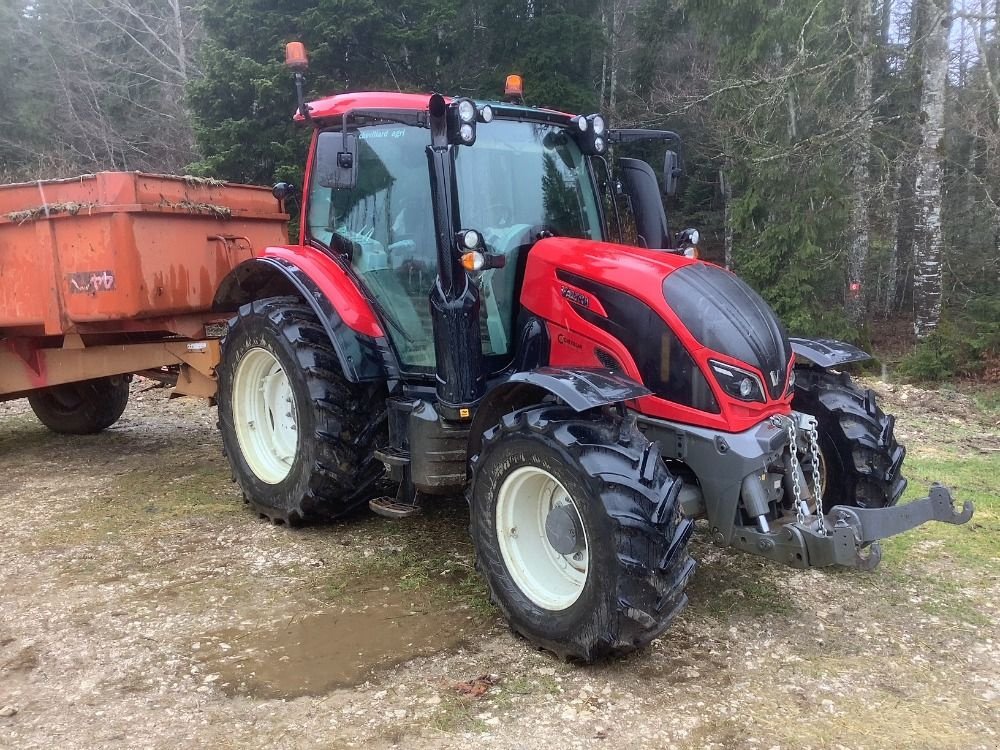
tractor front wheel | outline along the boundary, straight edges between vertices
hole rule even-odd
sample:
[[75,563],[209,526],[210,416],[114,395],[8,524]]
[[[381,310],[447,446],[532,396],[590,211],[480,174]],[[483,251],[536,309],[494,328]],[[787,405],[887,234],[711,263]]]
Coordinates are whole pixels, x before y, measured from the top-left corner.
[[827,509],[838,504],[866,508],[880,508],[895,505],[908,484],[901,471],[906,449],[897,442],[894,433],[894,417],[884,413],[878,405],[873,390],[859,388],[846,373],[832,372],[811,366],[795,369],[796,377],[792,408],[817,418],[817,426],[824,504]]
[[271,520],[293,525],[305,520],[340,516],[368,500],[384,466],[374,458],[374,448],[386,431],[384,384],[352,384],[345,379],[331,341],[311,309],[295,297],[274,297],[245,304],[230,322],[217,372],[219,387],[219,422],[224,449],[245,498],[255,511]]
[[664,631],[688,601],[684,589],[696,565],[687,552],[693,522],[680,518],[677,500],[681,481],[670,474],[655,447],[635,428],[625,428],[597,414],[580,415],[563,406],[538,406],[514,412],[485,434],[481,453],[473,459],[473,478],[469,490],[472,535],[479,572],[484,576],[492,597],[516,633],[560,656],[588,662],[609,654],[620,654],[643,648]]

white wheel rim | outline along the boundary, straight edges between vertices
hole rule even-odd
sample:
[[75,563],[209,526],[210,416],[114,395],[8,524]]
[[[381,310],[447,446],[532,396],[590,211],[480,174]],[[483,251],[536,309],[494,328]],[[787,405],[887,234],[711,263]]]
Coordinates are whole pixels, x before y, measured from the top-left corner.
[[233,382],[232,407],[235,429],[243,457],[250,468],[257,477],[268,484],[278,484],[287,477],[295,458],[298,443],[297,412],[293,391],[282,365],[273,354],[263,348],[253,348],[248,351],[237,365]]
[[575,554],[564,555],[554,548],[547,537],[545,523],[550,510],[560,505],[571,506],[572,512],[580,517],[579,509],[565,488],[552,474],[538,467],[526,466],[514,470],[504,481],[499,489],[496,510],[496,524],[499,547],[508,571],[521,592],[535,604],[547,610],[557,611],[566,609],[578,600],[587,581],[589,562],[589,544],[581,522],[583,548]]

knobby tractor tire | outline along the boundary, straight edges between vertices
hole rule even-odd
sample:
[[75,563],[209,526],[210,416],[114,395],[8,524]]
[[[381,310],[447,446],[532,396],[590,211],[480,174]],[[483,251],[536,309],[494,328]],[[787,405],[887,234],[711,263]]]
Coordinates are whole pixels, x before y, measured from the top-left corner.
[[[217,369],[219,422],[224,449],[246,502],[261,515],[274,522],[295,525],[306,520],[327,519],[345,514],[368,500],[385,467],[374,458],[374,448],[386,433],[385,383],[355,384],[347,382],[328,336],[311,309],[296,297],[273,297],[243,305],[231,321],[222,345],[221,363]],[[285,476],[278,481],[265,481],[252,469],[236,427],[236,420],[247,414],[248,404],[234,404],[236,398],[246,398],[246,392],[234,393],[234,379],[250,353],[262,350],[272,356],[284,374],[293,400],[288,414],[295,424],[294,450]],[[272,422],[283,415],[271,415]]]
[[880,508],[895,505],[908,484],[901,471],[906,449],[896,441],[894,434],[894,416],[885,414],[879,407],[873,390],[859,388],[846,373],[829,372],[818,368],[796,368],[796,380],[792,408],[817,418],[818,441],[824,469],[824,505],[827,509],[837,504],[866,508]]
[[38,419],[53,432],[64,434],[92,434],[100,432],[116,423],[123,413],[128,403],[132,375],[123,375],[65,384],[32,393],[28,396],[28,403]]
[[[578,414],[562,406],[538,406],[513,412],[485,434],[481,453],[472,459],[472,481],[468,490],[477,569],[485,579],[492,597],[516,633],[563,658],[590,662],[607,655],[615,655],[641,649],[665,631],[687,602],[685,587],[696,566],[687,549],[693,521],[681,519],[676,499],[682,483],[668,471],[656,447],[636,429],[626,430],[599,416]],[[587,541],[588,570],[577,600],[562,609],[545,609],[534,602],[516,582],[505,560],[498,537],[498,494],[507,477],[524,466],[544,470],[561,483],[573,501]]]

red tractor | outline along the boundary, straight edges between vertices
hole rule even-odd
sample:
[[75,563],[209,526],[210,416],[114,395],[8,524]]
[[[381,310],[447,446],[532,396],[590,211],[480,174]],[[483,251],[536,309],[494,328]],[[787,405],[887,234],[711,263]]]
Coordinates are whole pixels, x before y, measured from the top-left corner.
[[[642,160],[618,158],[619,178],[612,177],[606,155],[615,143],[679,139],[673,132],[609,129],[601,115],[575,116],[512,101],[498,102],[396,93],[347,93],[306,104],[302,96],[304,49],[294,43],[288,50],[301,100],[297,119],[313,128],[302,199],[300,244],[267,248],[234,270],[216,296],[217,310],[239,310],[229,325],[218,370],[220,423],[225,448],[249,505],[277,523],[336,516],[370,500],[385,476],[399,484],[396,496],[371,502],[381,513],[405,517],[433,496],[467,492],[477,564],[495,601],[517,633],[561,655],[586,661],[643,647],[663,632],[686,603],[685,587],[695,568],[687,548],[695,519],[706,518],[712,541],[799,568],[836,565],[871,569],[880,559],[878,540],[932,520],[964,524],[972,514],[971,504],[956,512],[949,491],[935,484],[928,497],[899,507],[904,451],[873,395],[833,368],[868,356],[843,343],[790,338],[768,305],[734,274],[684,253],[696,233],[681,233],[680,248],[671,241],[656,175]],[[626,246],[619,203],[627,204],[641,246]],[[663,191],[672,193],[679,173],[675,151],[666,152]],[[293,188],[279,183],[274,195],[286,200]]]

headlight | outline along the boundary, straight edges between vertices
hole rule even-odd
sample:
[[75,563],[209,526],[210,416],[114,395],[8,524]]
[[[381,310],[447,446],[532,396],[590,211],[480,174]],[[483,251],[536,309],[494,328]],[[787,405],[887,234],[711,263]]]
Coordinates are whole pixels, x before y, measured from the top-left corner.
[[725,392],[737,399],[745,401],[766,402],[763,387],[758,376],[753,373],[731,365],[710,359],[709,363],[714,376]]
[[471,100],[463,99],[458,102],[458,111],[459,119],[464,123],[472,123],[476,118],[476,109],[474,104]]
[[604,152],[606,144],[602,137],[598,137],[594,139],[594,149],[596,153],[600,154]]
[[600,115],[594,115],[592,118],[592,123],[593,131],[596,136],[603,136],[606,128],[606,124],[604,118]]
[[479,111],[479,115],[480,119],[483,123],[488,123],[492,121],[494,117],[494,112],[492,107],[488,104],[483,106]]
[[475,139],[475,131],[472,125],[468,123],[463,123],[460,127],[459,132],[459,136],[464,144],[471,145]]

